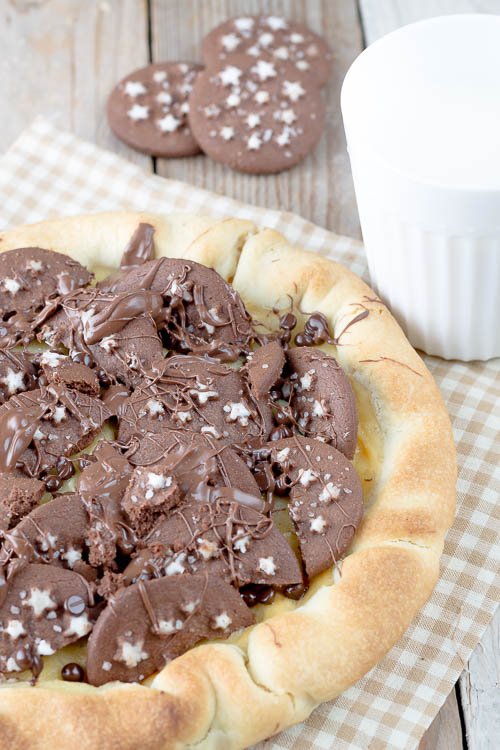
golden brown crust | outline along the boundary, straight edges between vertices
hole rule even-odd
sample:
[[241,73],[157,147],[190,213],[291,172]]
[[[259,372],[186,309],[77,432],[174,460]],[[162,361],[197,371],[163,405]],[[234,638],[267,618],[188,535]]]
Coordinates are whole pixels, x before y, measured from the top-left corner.
[[[339,694],[372,668],[400,637],[434,588],[445,534],[453,519],[455,504],[455,449],[446,409],[432,377],[392,317],[368,286],[342,265],[317,255],[293,248],[283,236],[271,229],[258,230],[251,222],[235,219],[218,221],[205,217],[166,216],[118,212],[49,221],[0,234],[0,249],[36,245],[66,252],[87,265],[118,265],[123,248],[139,221],[148,221],[156,226],[155,243],[158,255],[186,257],[214,267],[238,289],[246,302],[263,307],[288,307],[291,296],[300,310],[324,312],[339,343],[335,354],[350,377],[368,389],[383,436],[383,463],[362,523],[342,567],[342,575],[334,585],[323,585],[306,603],[289,612],[279,614],[253,628],[246,652],[228,643],[201,645],[172,662],[153,679],[151,687],[110,685],[100,689],[52,682],[34,690],[24,685],[4,685],[0,703],[0,735],[2,745],[17,750],[47,747],[164,750],[194,745],[217,750],[243,748],[306,717],[316,705]],[[368,309],[368,314],[345,327]]]

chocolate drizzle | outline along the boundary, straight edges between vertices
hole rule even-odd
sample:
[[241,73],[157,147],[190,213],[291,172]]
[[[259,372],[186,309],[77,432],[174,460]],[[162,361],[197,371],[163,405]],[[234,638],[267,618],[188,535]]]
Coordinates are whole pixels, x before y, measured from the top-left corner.
[[[278,592],[296,600],[307,590],[308,578],[339,561],[361,519],[362,505],[359,482],[352,466],[333,446],[352,456],[356,441],[355,400],[347,378],[334,358],[311,346],[336,343],[350,326],[369,315],[367,309],[355,316],[335,340],[324,315],[315,311],[290,343],[298,321],[293,312],[276,312],[280,331],[260,333],[237,292],[213,270],[189,260],[169,258],[154,259],[153,226],[142,222],[125,248],[120,268],[95,286],[88,286],[92,275],[67,257],[36,249],[0,254],[5,272],[0,283],[0,339],[10,344],[38,337],[50,347],[34,355],[15,349],[0,351],[0,444],[0,673],[30,668],[35,680],[43,666],[43,657],[89,633],[88,681],[96,686],[113,679],[140,680],[203,638],[220,638],[254,621],[247,607],[271,603]],[[273,522],[274,496],[289,497],[289,514],[299,542],[300,558]],[[108,420],[116,432],[114,441],[100,441],[91,455],[81,454]],[[83,681],[86,673],[76,662],[63,666],[62,680]],[[76,492],[57,494],[77,471]]]

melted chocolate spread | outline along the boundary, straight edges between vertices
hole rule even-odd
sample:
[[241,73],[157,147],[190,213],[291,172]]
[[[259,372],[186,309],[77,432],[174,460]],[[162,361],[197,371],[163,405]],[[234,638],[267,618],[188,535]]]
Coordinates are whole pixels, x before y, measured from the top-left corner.
[[[11,615],[3,611],[26,578],[42,588],[44,567],[51,570],[51,582],[43,596],[53,618],[74,617],[80,624],[54,640],[54,650],[86,634],[137,581],[145,614],[160,642],[150,642],[158,651],[172,654],[170,622],[162,623],[143,582],[176,574],[199,586],[199,573],[230,582],[248,606],[271,603],[277,592],[298,600],[308,588],[307,577],[272,520],[274,494],[311,499],[315,492],[335,504],[341,491],[301,449],[294,458],[293,474],[284,457],[291,437],[311,433],[302,425],[309,373],[299,382],[284,359],[298,321],[292,311],[279,315],[279,332],[260,335],[238,294],[212,270],[190,261],[164,258],[154,261],[153,226],[141,222],[124,251],[120,269],[94,287],[88,286],[91,276],[78,264],[57,259],[57,280],[45,281],[51,266],[50,251],[17,251],[11,262],[32,270],[19,281],[22,289],[36,288],[39,279],[48,293],[34,305],[25,296],[22,310],[13,313],[11,299],[0,291],[0,362],[8,376],[0,409],[0,479],[7,477],[13,488],[8,500],[0,498],[0,620],[6,627]],[[30,668],[35,681],[44,664],[36,639],[39,620],[22,606],[23,628],[34,636],[14,651],[9,637],[0,633],[0,673]],[[335,340],[324,315],[314,311],[293,341],[298,348],[338,342],[345,330],[368,315],[368,309],[357,315]],[[44,488],[55,494],[78,467],[77,494],[55,495],[52,502],[72,519],[64,528],[51,521],[50,502],[39,523],[31,510]],[[229,625],[228,613],[235,603],[221,582],[219,613],[199,627],[200,638]],[[111,417],[119,427],[115,442],[100,442],[93,455],[70,459]],[[72,360],[94,371],[70,383],[51,375],[51,368]],[[35,336],[49,340],[52,348],[43,360],[11,347],[31,341]],[[134,335],[157,353],[163,343],[170,351],[166,357],[151,356],[148,366],[129,349]],[[99,640],[110,629],[96,626],[92,644],[95,675],[95,653],[114,653],[119,662],[121,641],[110,649]],[[324,546],[306,570],[336,561],[334,548]],[[62,668],[62,680],[83,681],[86,671],[71,662]],[[326,522],[320,516],[312,532],[299,530],[316,550]],[[119,367],[110,376],[100,352],[119,358]],[[135,504],[154,526],[150,532],[138,525]],[[3,502],[6,516],[30,525],[11,528],[1,519]],[[139,320],[148,321],[148,327],[129,335],[130,326]],[[129,677],[120,666],[120,680],[147,676],[131,669]],[[49,609],[64,590],[62,610]],[[224,363],[244,361],[240,372]],[[68,447],[54,439],[63,430]],[[135,380],[119,376],[133,368]],[[67,347],[71,358],[60,353],[59,343]],[[324,456],[335,450],[320,443]],[[251,350],[269,344],[254,358]],[[168,502],[158,506],[160,491]],[[348,472],[343,456],[336,461]],[[80,429],[76,440],[70,430]]]

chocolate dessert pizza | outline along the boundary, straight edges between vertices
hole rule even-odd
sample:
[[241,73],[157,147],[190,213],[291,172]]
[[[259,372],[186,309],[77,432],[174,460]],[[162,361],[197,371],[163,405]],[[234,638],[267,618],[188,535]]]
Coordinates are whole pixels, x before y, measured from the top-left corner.
[[120,212],[47,221],[0,234],[0,745],[11,748],[244,748],[308,716],[319,703],[334,698],[367,672],[397,641],[435,586],[444,537],[454,515],[455,452],[448,415],[434,381],[381,300],[347,268],[321,256],[295,248],[281,234],[244,220]]

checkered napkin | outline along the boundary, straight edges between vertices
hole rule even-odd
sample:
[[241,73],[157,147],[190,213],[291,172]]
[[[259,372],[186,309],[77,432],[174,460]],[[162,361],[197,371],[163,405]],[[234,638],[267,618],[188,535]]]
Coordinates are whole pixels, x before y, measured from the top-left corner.
[[[439,385],[453,422],[459,467],[457,519],[446,540],[439,583],[430,599],[401,640],[371,672],[334,702],[320,706],[305,723],[298,725],[259,745],[259,750],[330,748],[356,750],[405,750],[415,748],[454,685],[500,601],[500,523],[499,502],[500,360],[478,363],[447,362],[434,357],[424,358]],[[281,231],[293,242],[341,261],[362,277],[368,278],[362,244],[352,239],[335,235],[293,214],[257,208],[182,183],[145,173],[133,164],[38,119],[0,160],[0,227],[11,227],[55,216],[118,209],[146,210],[156,212],[185,212],[246,218]]]

